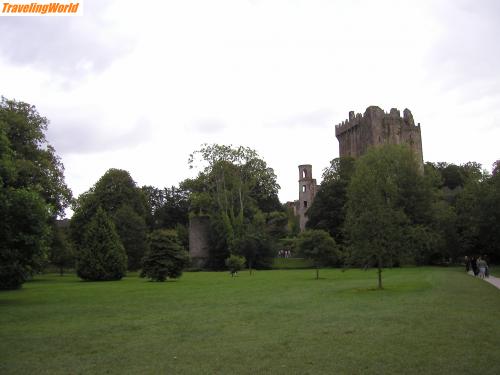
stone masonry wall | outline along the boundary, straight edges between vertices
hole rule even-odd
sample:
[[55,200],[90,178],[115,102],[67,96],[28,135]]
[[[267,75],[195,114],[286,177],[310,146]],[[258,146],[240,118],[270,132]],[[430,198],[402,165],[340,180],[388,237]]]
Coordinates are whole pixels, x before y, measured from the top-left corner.
[[339,153],[340,157],[350,156],[357,157],[365,153],[369,147],[385,144],[404,144],[409,146],[415,154],[423,171],[423,163],[422,142],[420,124],[415,125],[412,113],[409,109],[404,109],[402,118],[399,109],[393,108],[387,113],[377,106],[371,106],[366,109],[364,114],[349,112],[349,118],[336,126],[335,129],[336,136],[339,142]]

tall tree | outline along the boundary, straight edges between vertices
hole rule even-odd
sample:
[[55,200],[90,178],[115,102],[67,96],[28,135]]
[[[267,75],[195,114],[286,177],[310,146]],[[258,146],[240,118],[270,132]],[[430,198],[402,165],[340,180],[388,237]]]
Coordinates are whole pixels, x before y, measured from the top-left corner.
[[211,224],[211,265],[215,268],[223,267],[225,259],[232,253],[238,252],[236,247],[258,221],[263,209],[274,209],[276,205],[281,211],[281,205],[275,204],[279,187],[274,172],[259,156],[255,151],[249,148],[220,145],[205,145],[199,150],[194,152],[191,156],[189,162],[190,167],[194,167],[199,161],[201,170],[196,179],[186,181],[181,185],[190,192],[191,213],[209,215]]
[[86,228],[80,250],[77,256],[77,275],[84,280],[95,281],[120,280],[125,275],[127,267],[127,256],[116,231],[113,223],[103,209],[99,207]]
[[148,210],[146,197],[127,171],[116,169],[109,169],[91,189],[79,197],[74,206],[74,214],[71,220],[71,235],[78,252],[82,246],[85,229],[100,207],[109,215],[119,234],[120,239],[130,259],[130,270],[138,269],[140,261],[147,248],[146,237],[147,233],[146,220]]
[[34,106],[21,102],[6,99],[2,97],[0,103],[0,289],[19,288],[23,282],[47,260],[51,227],[57,216],[62,216],[71,199],[71,193],[64,181],[64,168],[54,149],[47,141],[45,135],[49,121],[40,115]]
[[311,206],[307,212],[308,220],[306,227],[310,229],[319,229],[328,231],[335,240],[337,244],[344,245],[344,232],[343,228],[345,220],[347,197],[347,187],[354,170],[354,159],[350,157],[332,159],[330,166],[323,171],[323,180],[320,188]]
[[346,224],[346,228],[351,244],[351,260],[359,264],[370,265],[376,265],[378,272],[378,287],[382,289],[382,269],[389,265],[397,264],[407,251],[415,250],[409,231],[410,224],[419,224],[425,222],[432,201],[426,197],[430,195],[426,188],[425,179],[419,171],[419,166],[412,151],[404,146],[388,145],[371,149],[363,156],[357,160],[355,171],[348,188],[348,206]]
[[56,154],[54,149],[48,142],[45,135],[48,127],[49,121],[38,113],[36,107],[27,103],[10,100],[2,97],[0,104],[0,126],[4,137],[8,139],[15,176],[10,186],[14,188],[29,188],[36,191],[47,204],[51,217],[64,216],[64,210],[71,204],[72,195],[64,180],[64,167],[60,159]]

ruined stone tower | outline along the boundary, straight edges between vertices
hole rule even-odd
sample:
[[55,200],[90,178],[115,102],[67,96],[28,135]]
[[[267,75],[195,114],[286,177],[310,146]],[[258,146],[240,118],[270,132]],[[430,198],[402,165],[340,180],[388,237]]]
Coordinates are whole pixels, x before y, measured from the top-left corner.
[[189,254],[191,258],[192,267],[204,268],[207,264],[209,257],[209,234],[210,222],[208,216],[191,216],[189,222]]
[[420,124],[415,125],[411,111],[408,109],[404,109],[402,118],[398,109],[392,108],[388,114],[376,106],[369,106],[363,115],[359,113],[355,115],[353,111],[349,112],[349,118],[336,126],[334,131],[339,142],[339,156],[342,157],[348,156],[357,157],[365,153],[369,147],[385,144],[406,144],[414,153],[423,171],[423,161],[422,144]]
[[312,165],[299,165],[299,199],[296,203],[296,213],[299,217],[300,230],[304,232],[307,219],[305,213],[312,203],[316,194],[318,187],[316,183],[316,179],[312,179]]

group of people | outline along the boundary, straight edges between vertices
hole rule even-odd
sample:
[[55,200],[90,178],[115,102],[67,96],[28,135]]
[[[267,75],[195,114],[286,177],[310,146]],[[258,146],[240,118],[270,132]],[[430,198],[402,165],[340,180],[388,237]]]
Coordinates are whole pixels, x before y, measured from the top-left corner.
[[291,256],[291,251],[286,249],[283,249],[278,252],[278,257],[283,258],[290,258]]
[[471,256],[472,257],[465,256],[466,273],[467,272],[472,271],[474,275],[474,276],[478,276],[481,278],[489,277],[489,274],[488,265],[485,259],[485,257],[477,256],[479,257]]

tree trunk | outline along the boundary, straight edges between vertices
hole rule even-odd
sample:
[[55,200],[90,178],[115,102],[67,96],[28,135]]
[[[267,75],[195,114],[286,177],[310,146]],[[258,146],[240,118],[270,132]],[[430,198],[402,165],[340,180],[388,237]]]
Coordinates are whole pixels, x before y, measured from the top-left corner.
[[382,264],[381,259],[382,258],[378,257],[378,289],[383,289],[382,282]]
[[248,262],[249,268],[250,277],[252,274],[252,262],[250,261]]
[[319,277],[319,266],[316,266],[316,278],[318,281]]

